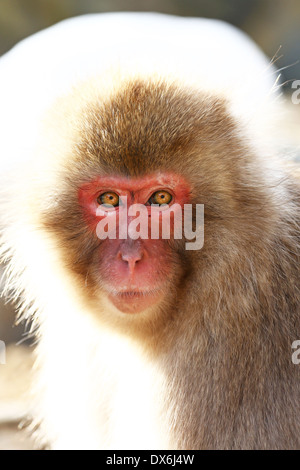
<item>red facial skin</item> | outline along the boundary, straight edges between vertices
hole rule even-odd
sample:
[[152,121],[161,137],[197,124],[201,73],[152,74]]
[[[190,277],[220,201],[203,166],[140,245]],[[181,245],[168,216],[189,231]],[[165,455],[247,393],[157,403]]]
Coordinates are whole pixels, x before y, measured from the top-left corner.
[[[150,222],[149,225],[149,239],[138,238],[134,240],[129,237],[125,239],[108,239],[102,240],[98,250],[99,264],[99,280],[111,302],[123,313],[138,313],[156,304],[164,295],[173,277],[172,254],[166,240],[160,239],[155,240],[150,238]],[[185,179],[178,175],[167,173],[161,173],[140,178],[112,177],[101,177],[81,186],[78,193],[79,203],[83,210],[86,221],[91,231],[96,231],[98,223],[109,214],[110,209],[102,211],[103,207],[97,200],[100,195],[106,192],[113,192],[119,195],[120,201],[126,196],[128,209],[132,204],[140,204],[147,205],[148,217],[151,223],[151,207],[148,202],[151,196],[157,191],[161,190],[168,191],[172,196],[172,200],[169,205],[170,211],[174,203],[178,204],[172,209],[180,210],[184,204],[190,203],[190,188]],[[111,210],[116,211],[117,229],[117,238],[119,233],[119,206]],[[158,212],[157,217],[158,223],[161,223],[162,209],[156,208]],[[127,230],[130,222],[135,218],[126,214]]]

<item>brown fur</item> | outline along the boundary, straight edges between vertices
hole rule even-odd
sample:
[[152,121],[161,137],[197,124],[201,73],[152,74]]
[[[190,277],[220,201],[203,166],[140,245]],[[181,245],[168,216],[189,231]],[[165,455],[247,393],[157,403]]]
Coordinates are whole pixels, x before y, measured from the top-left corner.
[[300,398],[299,389],[300,369],[291,362],[291,343],[300,337],[299,312],[299,266],[300,256],[299,223],[300,189],[293,181],[285,180],[275,183],[278,187],[268,187],[259,160],[243,137],[242,130],[228,113],[226,102],[161,82],[147,82],[136,80],[127,84],[108,99],[86,103],[76,118],[81,123],[74,131],[70,160],[62,165],[58,179],[63,188],[54,204],[37,210],[42,219],[40,230],[51,235],[59,252],[64,271],[73,277],[74,289],[79,289],[89,306],[90,311],[101,324],[102,312],[97,310],[97,287],[89,273],[93,267],[93,253],[100,242],[89,234],[77,199],[77,188],[97,175],[118,174],[132,177],[163,170],[179,172],[191,183],[192,202],[205,204],[205,245],[199,252],[184,251],[184,241],[170,241],[180,265],[168,305],[151,318],[111,320],[112,326],[133,335],[154,362],[158,364],[167,384],[162,393],[165,398],[162,414],[168,420],[170,447],[178,449],[265,449],[300,448]]

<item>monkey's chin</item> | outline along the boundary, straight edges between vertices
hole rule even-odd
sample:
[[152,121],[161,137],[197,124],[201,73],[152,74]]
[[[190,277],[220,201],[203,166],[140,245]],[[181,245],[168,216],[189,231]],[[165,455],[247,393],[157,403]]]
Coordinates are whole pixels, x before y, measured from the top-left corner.
[[163,295],[162,291],[157,290],[148,292],[146,291],[124,291],[113,293],[108,293],[108,298],[119,311],[126,314],[136,314],[140,313],[157,304],[161,299]]

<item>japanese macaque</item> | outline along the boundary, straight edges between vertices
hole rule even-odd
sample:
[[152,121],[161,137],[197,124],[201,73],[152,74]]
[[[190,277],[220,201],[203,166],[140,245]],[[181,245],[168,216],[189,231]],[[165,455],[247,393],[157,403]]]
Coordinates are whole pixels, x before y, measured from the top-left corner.
[[[230,26],[211,20],[173,18],[152,14],[108,14],[72,19],[28,39],[0,61],[1,135],[0,151],[3,159],[2,234],[2,259],[8,263],[6,291],[18,302],[19,317],[32,318],[38,340],[33,415],[39,445],[59,449],[300,449],[300,369],[292,361],[292,343],[300,337],[299,306],[299,221],[300,191],[298,183],[279,166],[274,117],[280,113],[274,68],[250,40]],[[150,222],[153,205],[159,221],[163,211],[204,204],[204,243],[201,249],[186,249],[187,237],[176,238],[172,229],[169,238],[120,237],[120,228],[128,234],[132,216],[116,217],[117,237],[102,239],[97,234],[102,211],[117,214],[126,196],[128,205],[143,204]]]

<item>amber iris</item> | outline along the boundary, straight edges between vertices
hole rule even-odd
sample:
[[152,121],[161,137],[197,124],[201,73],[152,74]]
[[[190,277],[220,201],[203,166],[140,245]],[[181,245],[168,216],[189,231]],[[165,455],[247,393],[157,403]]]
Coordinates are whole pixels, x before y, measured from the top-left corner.
[[169,204],[172,200],[172,195],[167,191],[162,190],[154,193],[149,200],[149,203],[152,204],[159,204],[157,205]]
[[116,193],[112,192],[105,192],[99,196],[97,200],[100,205],[117,207],[119,204],[119,197]]

